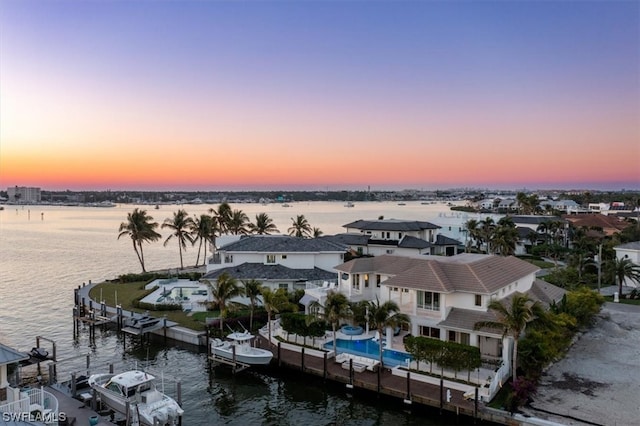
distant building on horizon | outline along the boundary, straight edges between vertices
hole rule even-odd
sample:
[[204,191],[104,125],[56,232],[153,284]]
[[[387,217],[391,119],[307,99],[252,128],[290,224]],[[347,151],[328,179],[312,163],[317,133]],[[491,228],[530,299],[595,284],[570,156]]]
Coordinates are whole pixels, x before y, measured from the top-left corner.
[[41,188],[37,187],[20,187],[17,186],[13,187],[8,187],[7,189],[8,201],[15,203],[37,203],[41,201]]

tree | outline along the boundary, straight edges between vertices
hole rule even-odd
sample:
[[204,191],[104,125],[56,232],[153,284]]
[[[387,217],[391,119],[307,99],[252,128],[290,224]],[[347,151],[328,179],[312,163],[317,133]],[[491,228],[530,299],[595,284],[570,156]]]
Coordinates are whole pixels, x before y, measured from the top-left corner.
[[498,253],[503,256],[507,256],[514,255],[519,236],[515,225],[513,221],[510,217],[506,216],[499,220],[492,236],[493,246],[494,253]]
[[147,242],[154,242],[161,238],[161,235],[154,230],[158,227],[158,222],[152,222],[154,217],[148,216],[146,210],[135,209],[127,215],[127,221],[120,224],[118,239],[126,234],[131,238],[134,250],[140,263],[143,272],[146,272],[142,243]]
[[172,232],[167,238],[164,243],[165,247],[174,236],[177,239],[179,247],[180,261],[181,269],[184,269],[182,251],[186,249],[188,242],[193,244],[193,239],[190,232],[193,229],[194,225],[193,219],[189,217],[187,213],[183,208],[174,213],[173,218],[166,218],[160,228],[168,228],[172,230]]
[[278,313],[282,307],[286,306],[289,302],[286,293],[280,289],[274,292],[269,287],[263,286],[260,291],[261,291],[262,298],[264,309],[266,310],[268,317],[268,340],[271,344],[271,319],[272,313]]
[[241,210],[233,210],[230,217],[228,222],[227,227],[228,232],[234,235],[245,235],[249,233],[248,224],[249,226],[249,219],[247,215]]
[[253,317],[254,311],[260,296],[261,296],[261,290],[262,284],[259,280],[252,279],[251,280],[243,281],[243,288],[244,296],[249,299],[250,311],[250,325],[249,329],[253,331]]
[[313,227],[312,232],[312,238],[317,238],[323,235],[323,231],[319,228],[317,227]]
[[479,230],[478,232],[480,241],[486,243],[486,252],[491,254],[491,243],[496,225],[494,220],[490,217],[487,217],[479,222]]
[[623,284],[626,279],[634,280],[640,282],[640,266],[636,265],[628,258],[614,258],[612,261],[612,267],[619,286],[619,296],[621,297],[623,294]]
[[320,304],[317,300],[313,302],[308,306],[313,316],[317,318],[322,318],[331,325],[333,333],[333,347],[334,355],[337,355],[336,350],[337,350],[336,333],[341,321],[351,318],[352,314],[350,307],[349,301],[343,293],[333,291],[329,291],[324,305]]
[[269,235],[272,233],[278,233],[279,231],[277,227],[274,223],[272,218],[269,217],[267,213],[260,213],[255,216],[255,223],[249,223],[248,227],[251,233],[261,235]]
[[213,302],[217,305],[220,312],[219,321],[221,335],[223,331],[223,322],[227,315],[230,308],[239,305],[236,303],[229,302],[232,298],[240,296],[243,294],[243,289],[238,285],[237,280],[226,272],[223,272],[216,280],[215,285],[209,283],[210,291],[212,296]]
[[488,306],[489,310],[495,313],[497,320],[493,321],[482,321],[475,323],[474,329],[489,328],[498,329],[503,331],[503,338],[509,335],[513,340],[512,363],[512,378],[514,385],[516,382],[517,354],[518,340],[526,328],[527,324],[535,319],[544,317],[545,313],[544,309],[538,300],[534,302],[525,294],[515,293],[509,302],[495,299],[490,302]]
[[196,261],[196,266],[199,265],[200,254],[203,244],[204,246],[203,265],[206,260],[206,248],[207,244],[211,239],[212,230],[215,222],[212,216],[205,214],[203,214],[199,217],[194,218],[191,227],[191,234],[194,245],[197,241],[199,243]]
[[217,227],[220,233],[228,233],[230,223],[232,214],[232,210],[230,206],[227,202],[224,202],[219,205],[217,210],[213,208],[209,208],[209,213],[212,213],[214,218],[215,218],[218,226]]
[[474,242],[476,242],[478,251],[480,249],[479,245],[480,245],[478,238],[479,222],[475,219],[469,219],[465,224],[465,248],[466,252],[470,252],[471,247],[472,247]]
[[288,229],[288,234],[296,237],[300,237],[304,238],[310,236],[312,232],[312,228],[308,221],[304,215],[297,215],[296,219],[291,218],[293,224]]
[[[369,315],[368,319],[371,326],[377,330],[380,337],[382,338],[385,328],[389,328],[394,329],[402,325],[407,325],[411,323],[408,315],[401,313],[399,307],[396,302],[389,300],[381,304],[377,298],[376,301],[371,301],[369,305]],[[383,364],[383,347],[382,342],[380,342],[379,354],[380,368]]]

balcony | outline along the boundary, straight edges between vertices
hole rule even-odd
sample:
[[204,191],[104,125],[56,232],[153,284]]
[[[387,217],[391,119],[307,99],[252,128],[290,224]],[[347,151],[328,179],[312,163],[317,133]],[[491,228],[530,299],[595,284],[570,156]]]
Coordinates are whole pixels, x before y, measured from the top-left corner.
[[8,413],[10,417],[14,417],[23,421],[39,421],[48,424],[57,424],[58,414],[58,400],[54,395],[44,390],[44,388],[23,390],[22,391],[16,388],[6,387],[6,394],[7,401],[0,401],[5,403],[0,406],[0,413]]

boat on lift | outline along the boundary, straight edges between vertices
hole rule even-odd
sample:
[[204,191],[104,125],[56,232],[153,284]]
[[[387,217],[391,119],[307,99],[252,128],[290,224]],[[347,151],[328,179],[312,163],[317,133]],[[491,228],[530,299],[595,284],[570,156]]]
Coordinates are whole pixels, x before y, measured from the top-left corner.
[[127,415],[127,404],[129,407],[129,414],[138,419],[140,425],[151,426],[172,426],[180,424],[180,419],[184,411],[176,401],[156,388],[154,376],[143,371],[133,370],[117,374],[108,373],[91,375],[88,380],[89,387],[96,390],[101,402],[110,409],[123,415]]
[[229,361],[250,365],[268,365],[273,357],[273,353],[269,350],[258,348],[251,346],[251,341],[255,336],[245,330],[244,332],[234,332],[226,336],[227,340],[223,341],[219,339],[213,339],[211,346],[212,353],[217,357],[223,358]]

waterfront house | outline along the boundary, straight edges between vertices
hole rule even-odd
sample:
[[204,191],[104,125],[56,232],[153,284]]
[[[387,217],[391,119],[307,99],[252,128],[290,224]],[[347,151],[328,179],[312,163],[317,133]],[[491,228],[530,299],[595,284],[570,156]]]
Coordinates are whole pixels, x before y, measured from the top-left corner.
[[[628,259],[635,265],[640,266],[640,241],[635,241],[613,247],[616,253],[616,259]],[[625,281],[624,285],[636,288],[640,287],[640,282],[636,280],[628,278]]]
[[[505,365],[505,376],[509,369],[512,344],[509,337],[503,337],[501,331],[489,329],[473,330],[476,322],[496,319],[487,306],[492,299],[507,300],[516,293],[526,293],[534,300],[538,300],[547,305],[562,298],[564,290],[535,278],[538,267],[512,256],[507,257],[478,254],[461,254],[453,257],[400,256],[386,255],[374,257],[353,259],[335,267],[339,271],[337,291],[344,293],[351,302],[378,300],[382,303],[390,299],[397,303],[401,312],[408,315],[412,323],[406,331],[413,335],[445,340],[479,347],[484,362],[495,365]],[[322,305],[326,296],[315,290],[307,290],[308,300],[318,300]]]
[[379,219],[377,220],[358,220],[342,226],[346,229],[346,233],[321,237],[323,239],[348,246],[356,256],[377,256],[385,254],[406,255],[444,255],[451,256],[462,250],[462,244],[456,240],[439,233],[440,226],[424,221],[389,219]]
[[282,235],[247,235],[228,240],[221,247],[215,250],[207,266],[207,272],[201,280],[213,282],[223,273],[227,273],[237,280],[255,279],[274,290],[280,288],[290,290],[305,289],[308,284],[320,286],[327,282],[336,282],[335,266],[344,262],[347,246],[328,240],[315,238],[311,239]]

